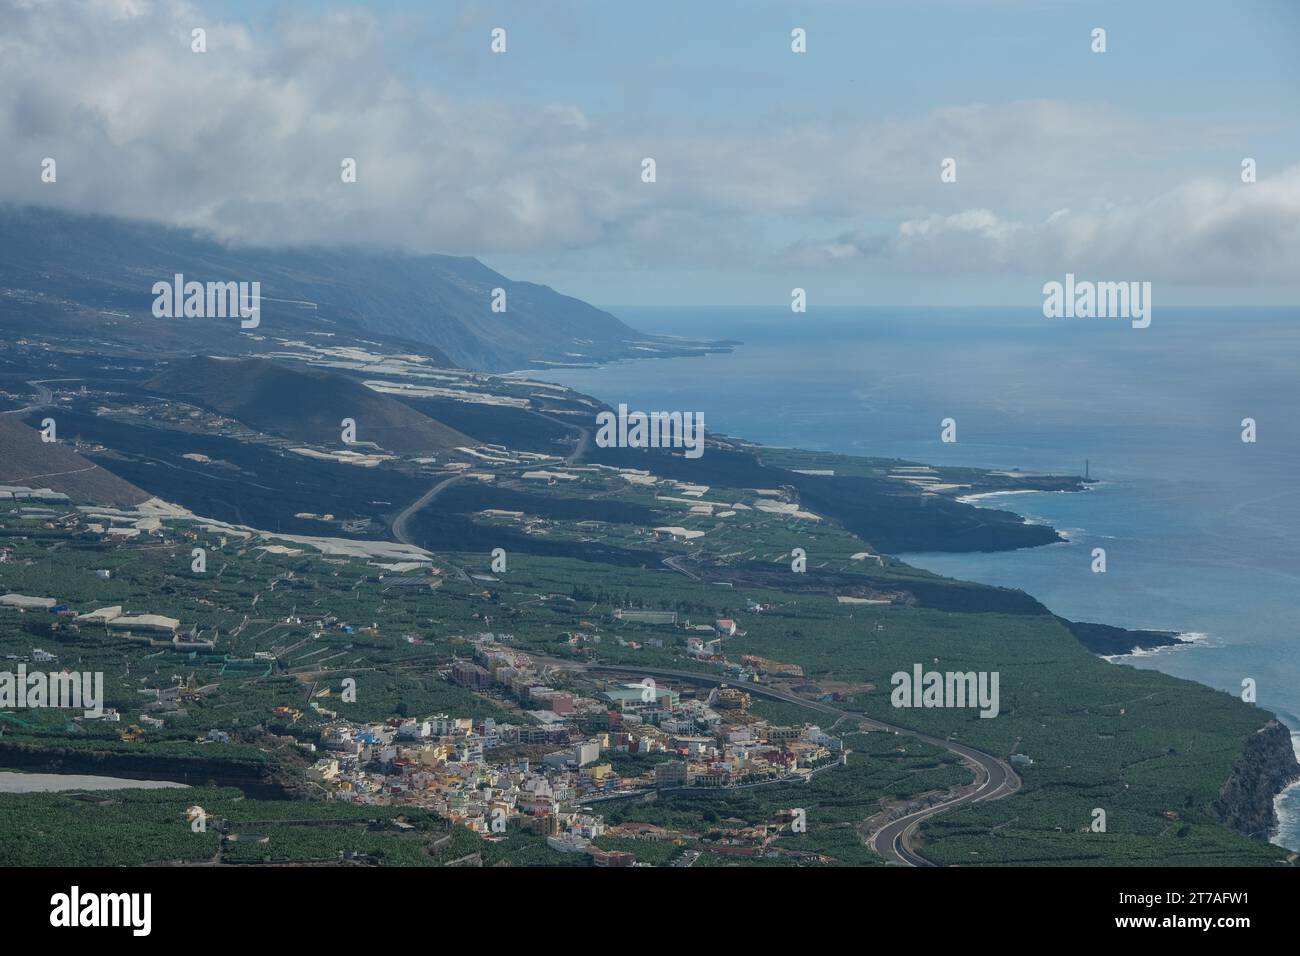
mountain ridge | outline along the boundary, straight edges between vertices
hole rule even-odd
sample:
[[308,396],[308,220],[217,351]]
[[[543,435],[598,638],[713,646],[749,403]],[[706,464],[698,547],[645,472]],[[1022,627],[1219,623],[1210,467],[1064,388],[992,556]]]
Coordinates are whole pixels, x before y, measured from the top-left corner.
[[373,442],[385,450],[401,454],[420,455],[478,443],[473,438],[387,396],[374,391],[349,376],[317,369],[293,368],[265,359],[236,359],[197,356],[146,381],[145,388],[171,398],[195,402],[265,432],[296,441],[328,445],[339,445],[342,419],[355,420],[358,443]]
[[[720,343],[685,342],[639,333],[608,312],[537,283],[512,280],[474,258],[344,246],[265,247],[224,245],[193,230],[30,206],[0,205],[0,294],[69,315],[81,307],[80,321],[98,334],[137,338],[181,334],[175,349],[228,351],[266,338],[332,334],[353,343],[376,339],[417,345],[437,363],[491,371],[718,351]],[[152,315],[153,283],[172,280],[179,273],[187,280],[261,282],[262,308],[260,326],[245,331],[232,319],[158,319]],[[504,312],[492,311],[496,289],[504,290]]]

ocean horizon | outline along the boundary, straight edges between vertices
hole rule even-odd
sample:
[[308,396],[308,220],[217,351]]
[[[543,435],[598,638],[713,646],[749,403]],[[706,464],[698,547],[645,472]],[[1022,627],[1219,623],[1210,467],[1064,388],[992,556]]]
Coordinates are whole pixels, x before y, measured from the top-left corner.
[[[981,498],[973,504],[1009,510],[1058,529],[1066,542],[1013,552],[900,554],[910,564],[957,578],[1025,590],[1058,614],[1075,620],[1180,633],[1191,644],[1115,658],[1116,663],[1158,670],[1239,696],[1244,679],[1255,681],[1259,706],[1275,712],[1300,742],[1300,649],[1295,638],[1294,601],[1300,579],[1300,503],[1300,420],[1282,415],[1300,363],[1300,308],[1159,308],[1146,330],[1103,319],[1045,319],[1038,308],[928,307],[827,308],[796,315],[782,308],[611,308],[641,332],[742,341],[730,354],[527,371],[527,375],[576,388],[612,405],[702,413],[708,430],[767,444],[922,462],[1083,475],[1086,470],[1098,483],[1083,493],[1031,493]],[[1279,798],[1279,843],[1300,851],[1300,786]],[[1091,572],[1091,552],[1106,549],[1107,573]],[[957,442],[940,441],[940,422],[955,419]],[[1256,419],[1257,442],[1241,441],[1244,418]]]

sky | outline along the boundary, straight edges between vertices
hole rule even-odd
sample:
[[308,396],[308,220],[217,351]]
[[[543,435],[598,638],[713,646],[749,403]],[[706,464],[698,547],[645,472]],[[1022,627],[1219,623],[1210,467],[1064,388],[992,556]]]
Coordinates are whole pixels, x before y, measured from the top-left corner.
[[[837,2],[614,2],[429,0],[370,4],[123,0],[0,0],[0,199],[189,226],[236,245],[369,244],[402,252],[474,255],[513,278],[537,281],[601,305],[780,305],[804,287],[810,308],[835,305],[1020,305],[1041,303],[1043,284],[1070,273],[1100,281],[1151,281],[1158,305],[1300,305],[1300,2]],[[341,182],[343,159],[356,160],[357,182]],[[206,30],[207,52],[192,52],[193,29]],[[492,29],[505,30],[505,53],[491,52]],[[806,31],[806,53],[791,51],[793,29]],[[56,182],[41,181],[43,159],[56,160]],[[1257,181],[1242,183],[1242,161],[1254,159]],[[943,160],[955,160],[955,182],[940,181]],[[1105,29],[1106,52],[1093,52],[1093,29]],[[642,181],[645,158],[655,159],[655,182]]]

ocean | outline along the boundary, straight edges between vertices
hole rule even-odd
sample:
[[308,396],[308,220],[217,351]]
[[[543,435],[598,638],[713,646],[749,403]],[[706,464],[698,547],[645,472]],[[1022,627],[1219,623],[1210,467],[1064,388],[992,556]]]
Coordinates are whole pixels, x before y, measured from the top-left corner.
[[[1033,493],[979,499],[979,506],[1005,508],[1053,526],[1070,539],[1063,544],[999,554],[901,554],[910,563],[958,578],[1023,589],[1063,616],[1084,621],[1179,632],[1195,640],[1192,646],[1118,659],[1240,694],[1243,680],[1254,680],[1259,705],[1278,713],[1300,745],[1300,635],[1295,597],[1300,586],[1300,309],[1156,309],[1149,329],[1133,329],[1127,320],[1045,319],[1039,309],[885,307],[816,309],[800,315],[781,308],[611,308],[614,313],[641,331],[694,338],[732,338],[745,343],[730,354],[621,363],[597,368],[529,370],[527,374],[638,409],[701,412],[708,429],[772,445],[913,459],[920,462],[1083,474],[1086,465],[1098,484],[1086,493]],[[1279,799],[1279,843],[1300,850],[1300,787]],[[956,420],[957,442],[940,442],[941,420]],[[1106,549],[1107,573],[1093,573],[1091,551]],[[1256,421],[1256,442],[1241,441],[1245,418]]]

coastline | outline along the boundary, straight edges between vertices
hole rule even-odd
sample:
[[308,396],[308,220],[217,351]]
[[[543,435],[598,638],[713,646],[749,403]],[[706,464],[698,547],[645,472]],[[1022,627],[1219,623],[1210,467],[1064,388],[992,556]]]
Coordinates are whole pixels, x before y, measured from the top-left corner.
[[[1269,835],[1270,842],[1274,842],[1300,853],[1300,776],[1274,795],[1273,806],[1276,823]],[[1291,730],[1291,743],[1299,763],[1300,761],[1300,731]],[[1289,839],[1290,843],[1281,843],[1285,839]]]
[[1196,644],[1198,639],[1191,637],[1197,632],[1184,632],[1142,629],[1134,629],[1118,626],[1076,621],[1061,618],[1078,640],[1100,657],[1114,663],[1116,658],[1143,656],[1149,656],[1165,651],[1181,649]]
[[[1111,484],[1100,479],[1051,473],[965,467],[954,470],[979,472],[985,484],[994,481],[1006,482],[1007,486],[964,493],[938,492],[933,497],[980,510],[993,510],[1015,517],[1022,525],[1043,528],[1053,539],[992,547],[993,553],[1035,548],[1071,542],[1073,529],[1061,530],[1047,520],[984,505],[979,502],[1022,495],[1053,494],[1076,494],[1106,488]],[[1084,621],[1076,621],[1056,615],[1086,647],[1110,663],[1122,663],[1123,658],[1148,657],[1209,643],[1209,634],[1193,630],[1138,628]],[[754,451],[760,462],[762,451],[782,450],[782,446],[774,446],[725,432],[710,432],[710,438],[740,445]],[[898,458],[898,463],[926,467],[937,472],[951,467]],[[928,552],[891,552],[899,560],[907,562]],[[572,387],[560,386],[602,405],[605,400]],[[537,374],[537,369],[518,369],[504,374],[509,377]],[[610,363],[596,363],[596,368],[622,364],[630,360],[623,359]],[[1044,481],[1050,484],[1069,483],[1059,487],[1043,487]],[[807,486],[801,482],[795,487],[801,494]],[[814,453],[807,449],[785,448],[790,451]],[[719,340],[731,345],[740,345],[734,340]],[[843,453],[848,458],[867,458]]]
[[[1089,491],[1101,486],[1104,483],[1094,479],[1087,479],[1089,483],[1078,488],[1048,490],[1033,488],[1019,488],[972,493],[955,497],[954,500],[964,504],[969,504],[981,507],[976,503],[981,500],[1003,497],[1032,494],[1076,494]],[[1022,515],[1022,519],[1028,521],[1033,520]]]
[[[928,497],[977,510],[999,510],[1025,526],[1035,526],[1050,532],[1053,539],[969,550],[973,552],[1007,552],[1071,541],[1075,536],[1062,534],[1051,520],[1031,518],[989,505],[999,499],[1020,495],[1093,490],[1111,483],[1077,477],[1071,480],[1074,486],[1052,487],[1049,482],[1066,480],[1065,476],[1045,473],[1017,473],[988,468],[967,468],[938,465],[926,465],[936,472],[965,470],[980,472],[984,481],[1007,482],[1005,487],[978,483],[966,494],[942,493]],[[1134,660],[1161,656],[1191,647],[1217,646],[1206,632],[1185,627],[1167,630],[1139,629],[1060,618],[1087,649],[1113,664],[1131,666]],[[1274,753],[1264,758],[1273,768],[1260,767],[1259,751],[1251,751],[1249,798],[1243,798],[1256,825],[1244,832],[1259,834],[1261,813],[1271,822],[1268,832],[1287,832],[1291,820],[1300,815],[1300,792]],[[812,481],[827,481],[826,491],[842,483],[842,477],[820,478],[804,474],[793,484],[800,497],[816,488]],[[782,449],[783,445],[767,445],[737,436],[729,430],[724,437],[764,457],[763,451]],[[910,558],[925,552],[881,547],[880,551],[912,565],[925,568]],[[885,456],[807,451],[811,455],[867,460]],[[1274,807],[1285,795],[1287,824],[1281,823]],[[969,580],[958,573],[939,571],[934,572],[959,581]],[[1235,773],[1223,786],[1239,786],[1241,773]],[[1280,718],[1268,711],[1262,730]],[[898,464],[926,464],[910,457],[897,459]],[[590,395],[589,391],[566,386],[579,394]],[[787,463],[777,466],[788,470],[799,466]],[[817,463],[810,467],[827,468],[827,464]],[[940,552],[957,555],[961,551]],[[1214,686],[1202,680],[1201,686]],[[1022,591],[1032,601],[1033,595]],[[1010,590],[1022,590],[1011,585]]]
[[1200,646],[1213,646],[1212,638],[1205,632],[1183,631],[1181,632],[1167,632],[1175,635],[1175,640],[1171,643],[1148,647],[1138,645],[1127,652],[1100,656],[1112,663],[1124,663],[1126,658],[1149,658],[1172,652],[1190,649]]

